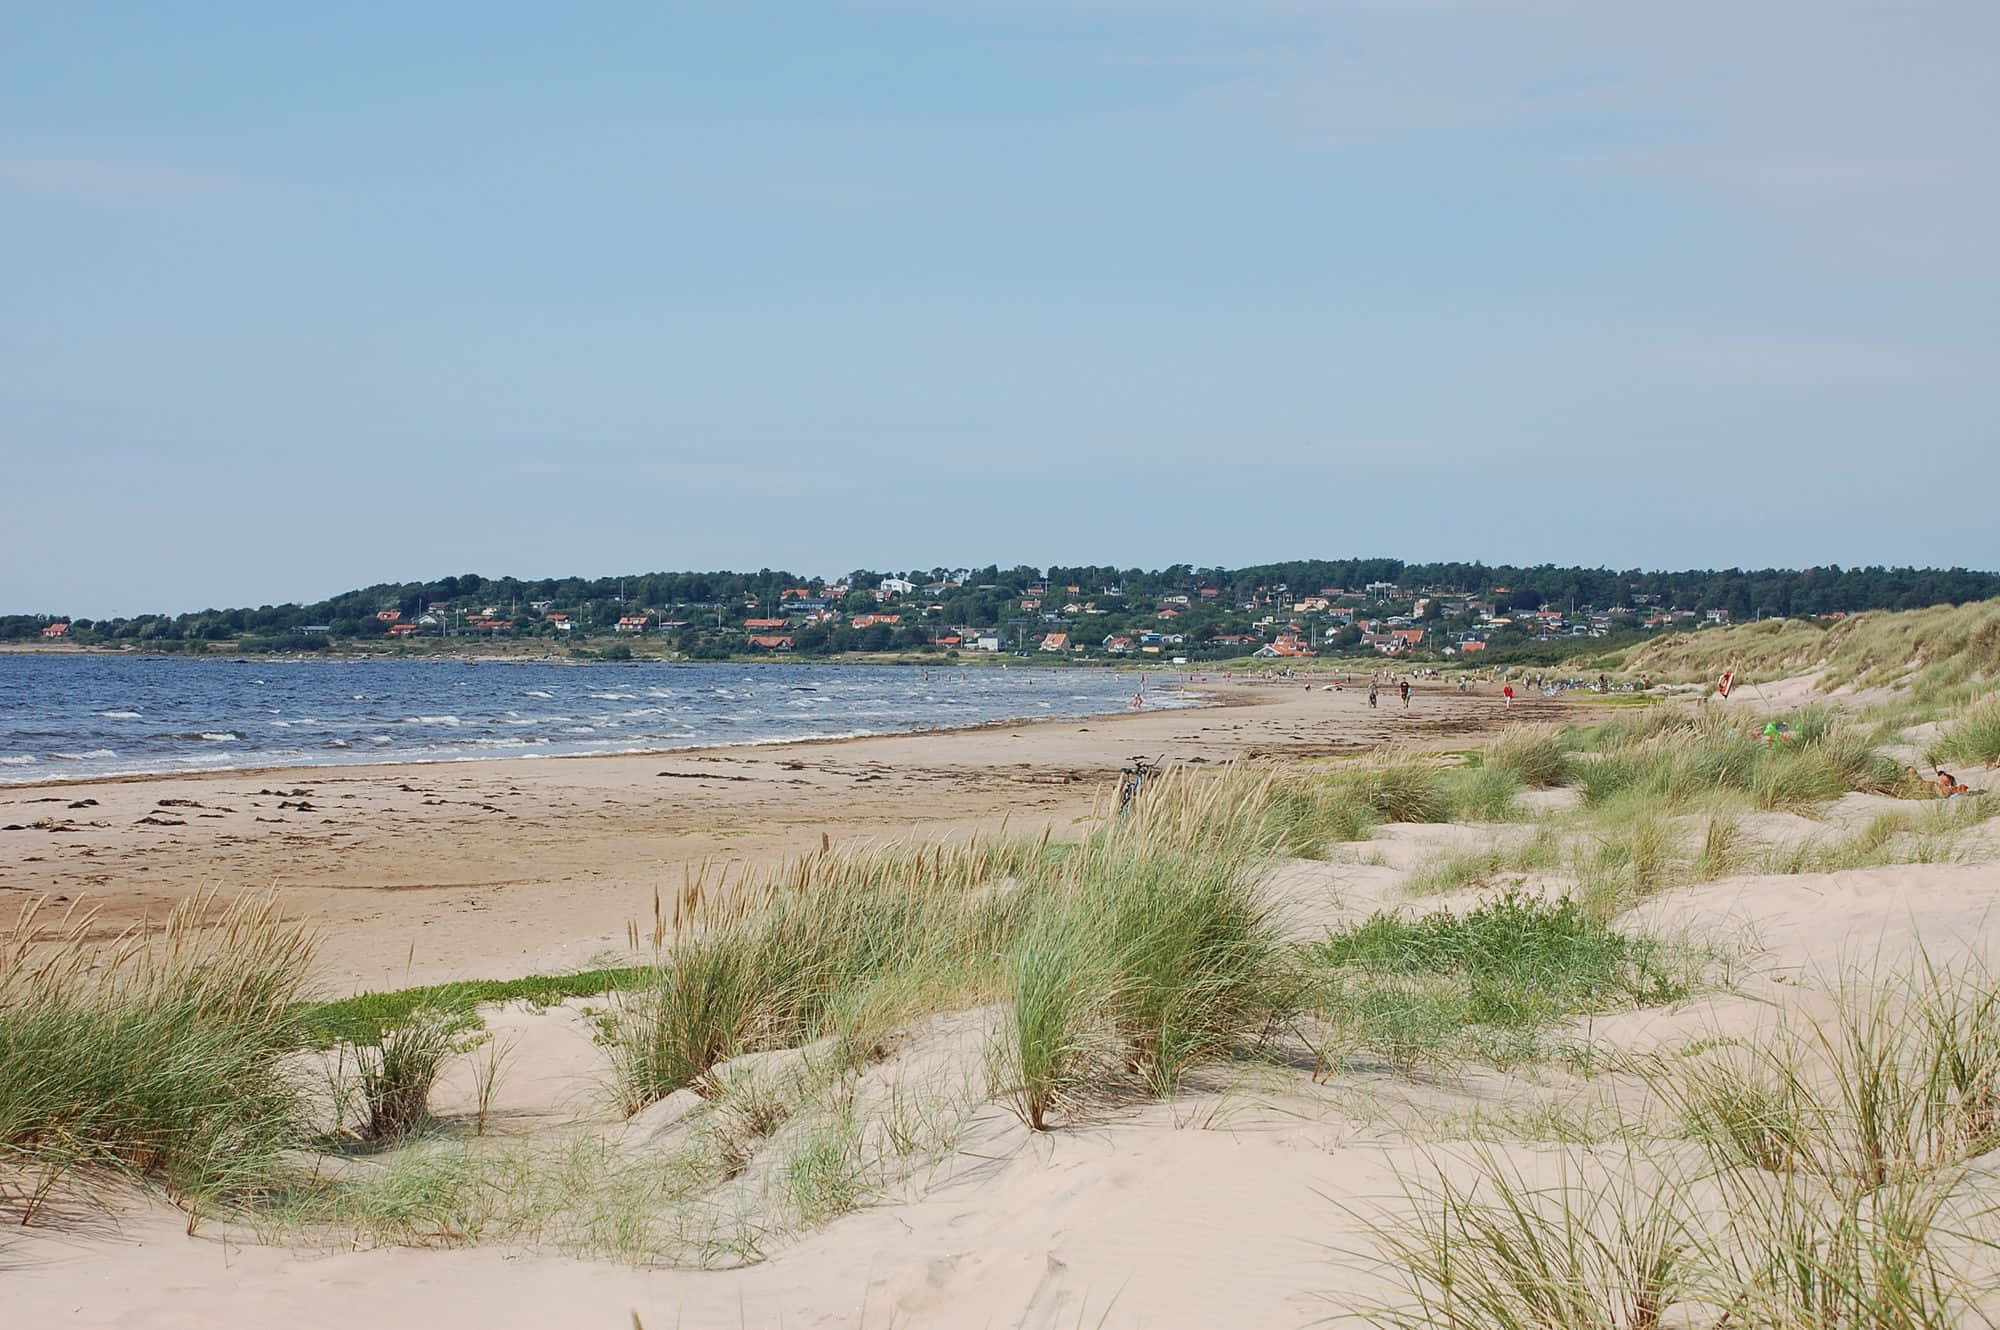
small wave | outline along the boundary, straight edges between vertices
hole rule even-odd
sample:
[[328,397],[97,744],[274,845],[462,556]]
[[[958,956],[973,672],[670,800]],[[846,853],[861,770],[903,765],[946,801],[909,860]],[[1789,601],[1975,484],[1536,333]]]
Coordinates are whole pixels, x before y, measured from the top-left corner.
[[594,727],[586,726],[574,726],[566,727],[562,732],[568,734],[593,734],[597,732]]
[[378,745],[386,745],[394,742],[390,735],[374,735],[369,738],[370,743]]
[[403,723],[408,724],[422,724],[452,726],[460,725],[460,718],[455,715],[446,714],[444,715],[422,715],[406,717]]
[[543,699],[552,699],[554,695],[550,692],[541,690],[527,690],[523,695]]
[[106,749],[95,749],[82,752],[58,752],[51,755],[55,758],[72,761],[99,760],[113,758],[118,755],[112,750]]
[[590,693],[586,695],[592,699],[613,701],[620,700],[633,700],[636,695],[628,692],[609,692],[607,693]]
[[96,713],[99,717],[110,719],[141,719],[141,713],[129,710],[103,710]]
[[22,755],[12,755],[0,756],[0,765],[17,766],[36,764],[37,760],[33,755]]
[[340,748],[344,749],[350,746],[347,740],[335,738],[327,742],[329,747]]
[[241,735],[231,732],[200,732],[197,737],[203,741],[214,742],[234,742],[240,740]]

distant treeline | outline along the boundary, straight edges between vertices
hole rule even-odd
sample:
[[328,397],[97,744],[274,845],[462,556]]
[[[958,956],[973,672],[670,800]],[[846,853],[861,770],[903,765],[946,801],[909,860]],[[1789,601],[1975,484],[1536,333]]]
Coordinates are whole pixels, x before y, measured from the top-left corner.
[[329,638],[381,638],[389,628],[381,613],[396,610],[404,623],[446,604],[457,614],[493,612],[525,628],[540,627],[530,606],[543,603],[568,611],[586,633],[610,632],[620,615],[648,611],[720,630],[780,604],[783,592],[800,588],[850,613],[874,605],[873,591],[886,577],[902,577],[918,589],[906,599],[944,607],[932,620],[983,628],[1019,621],[1021,597],[1042,594],[1052,609],[1069,599],[1089,600],[1112,611],[1149,616],[1156,599],[1192,596],[1197,615],[1218,631],[1253,601],[1263,607],[1337,587],[1356,594],[1373,584],[1392,586],[1403,602],[1429,591],[1484,597],[1507,609],[1652,607],[1699,611],[1724,610],[1733,618],[1800,616],[1961,603],[2000,596],[2000,573],[1899,567],[1657,571],[1356,559],[1295,561],[1231,569],[1180,564],[1161,569],[1078,566],[908,569],[893,574],[859,570],[834,581],[780,570],[652,573],[619,577],[538,579],[488,578],[473,574],[359,588],[319,602],[92,620],[58,614],[0,616],[0,640],[34,640],[53,621],[71,620],[76,641],[167,644],[259,640],[322,648]]

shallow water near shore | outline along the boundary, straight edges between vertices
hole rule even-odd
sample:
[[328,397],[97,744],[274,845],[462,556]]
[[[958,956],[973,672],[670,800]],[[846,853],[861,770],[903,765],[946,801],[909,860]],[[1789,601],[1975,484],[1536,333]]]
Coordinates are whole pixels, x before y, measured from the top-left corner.
[[[0,784],[243,768],[582,755],[893,733],[1025,719],[1101,715],[1126,709],[1135,688],[1133,676],[1104,670],[786,664],[782,667],[656,662],[583,665],[510,661],[206,659],[22,655],[0,658]],[[1199,705],[1198,694],[1148,688],[1148,708]]]

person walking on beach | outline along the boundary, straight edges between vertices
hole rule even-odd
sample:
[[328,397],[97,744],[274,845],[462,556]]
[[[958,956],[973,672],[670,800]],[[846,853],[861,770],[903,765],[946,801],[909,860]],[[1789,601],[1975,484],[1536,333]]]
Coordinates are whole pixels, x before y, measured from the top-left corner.
[[1375,680],[1371,679],[1368,690],[1368,705],[1375,709],[1378,705],[1379,683]]
[[1502,690],[1505,706],[1511,707],[1514,701],[1515,693],[1512,685],[1509,683],[1504,686]]
[[1405,709],[1409,708],[1411,697],[1411,685],[1407,678],[1400,682],[1399,688],[1402,705]]

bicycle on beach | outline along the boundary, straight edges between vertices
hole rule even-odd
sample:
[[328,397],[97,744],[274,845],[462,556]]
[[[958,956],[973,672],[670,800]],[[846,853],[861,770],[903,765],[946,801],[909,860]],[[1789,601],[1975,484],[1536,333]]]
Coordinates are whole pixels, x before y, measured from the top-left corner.
[[1147,778],[1156,768],[1157,764],[1141,756],[1130,758],[1130,764],[1122,769],[1117,815],[1124,816],[1141,791]]

